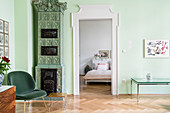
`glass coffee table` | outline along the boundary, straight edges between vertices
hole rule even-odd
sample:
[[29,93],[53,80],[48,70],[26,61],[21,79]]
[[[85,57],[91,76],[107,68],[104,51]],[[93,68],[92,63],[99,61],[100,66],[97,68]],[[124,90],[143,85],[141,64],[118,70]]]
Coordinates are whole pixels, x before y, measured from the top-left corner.
[[132,84],[133,82],[137,84],[137,102],[139,102],[139,85],[170,85],[170,78],[153,78],[152,80],[148,80],[145,78],[131,78],[131,96],[132,94]]
[[[66,107],[67,99],[67,93],[50,93],[48,96],[50,99],[51,102],[52,98],[63,98],[64,104],[64,109]],[[51,106],[51,105],[50,104],[50,106]]]

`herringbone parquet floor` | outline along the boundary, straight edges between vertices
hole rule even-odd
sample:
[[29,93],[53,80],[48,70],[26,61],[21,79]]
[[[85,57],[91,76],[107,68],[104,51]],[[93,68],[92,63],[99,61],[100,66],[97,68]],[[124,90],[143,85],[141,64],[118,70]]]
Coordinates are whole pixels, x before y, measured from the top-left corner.
[[[110,95],[110,85],[106,84],[100,84],[96,85],[94,84],[91,84],[87,85],[82,85],[81,88],[81,92],[80,96],[68,96],[66,108],[63,107],[63,102],[54,102],[52,106],[50,108],[49,106],[49,102],[47,102],[48,108],[48,112],[51,113],[166,113],[170,112],[170,95],[140,95],[140,99],[139,103],[137,103],[135,94],[132,99],[130,95],[126,95],[114,96]],[[46,111],[43,102],[35,102],[35,101],[28,104],[27,103],[26,109],[27,113],[45,113]],[[16,113],[23,113],[23,103],[17,103],[16,108]]]

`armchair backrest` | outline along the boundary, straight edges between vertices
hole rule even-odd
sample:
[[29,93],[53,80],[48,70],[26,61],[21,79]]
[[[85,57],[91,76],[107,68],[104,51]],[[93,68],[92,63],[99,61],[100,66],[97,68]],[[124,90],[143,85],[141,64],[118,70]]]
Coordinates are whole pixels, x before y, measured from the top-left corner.
[[32,77],[29,73],[22,71],[12,71],[14,72],[10,72],[8,75],[8,84],[11,85],[15,85],[16,87],[16,94],[20,94],[26,92],[33,91],[35,88],[35,83]]

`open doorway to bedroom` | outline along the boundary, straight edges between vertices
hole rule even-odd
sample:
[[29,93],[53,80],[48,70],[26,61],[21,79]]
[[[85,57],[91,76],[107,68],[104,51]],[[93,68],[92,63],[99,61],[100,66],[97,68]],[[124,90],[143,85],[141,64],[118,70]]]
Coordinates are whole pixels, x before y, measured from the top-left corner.
[[112,27],[112,38],[111,43],[112,49],[111,54],[112,58],[111,63],[112,67],[111,88],[111,94],[113,95],[117,95],[119,94],[118,89],[118,13],[116,12],[112,12],[111,9],[112,6],[110,5],[77,5],[81,8],[80,9],[78,12],[74,13],[72,13],[72,19],[73,37],[73,94],[75,95],[79,95],[80,93],[79,88],[80,90],[79,75],[80,77],[79,70],[79,32],[79,24],[81,20],[98,20],[107,19],[111,19],[112,23],[111,25]]
[[[111,19],[100,19],[96,20],[80,20],[79,23],[79,60],[80,88],[80,93],[96,93],[98,94],[104,92],[106,94],[111,94],[111,74],[112,76],[111,67],[111,53],[112,45],[111,47],[112,37],[112,23]],[[101,91],[102,88],[102,92]]]

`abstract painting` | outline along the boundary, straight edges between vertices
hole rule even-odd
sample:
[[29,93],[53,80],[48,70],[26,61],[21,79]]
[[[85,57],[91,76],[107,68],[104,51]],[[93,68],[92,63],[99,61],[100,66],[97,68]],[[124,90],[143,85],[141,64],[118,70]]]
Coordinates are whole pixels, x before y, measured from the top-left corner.
[[145,57],[147,58],[151,57],[152,58],[156,57],[154,58],[158,57],[156,58],[161,57],[169,57],[169,40],[145,40]]

